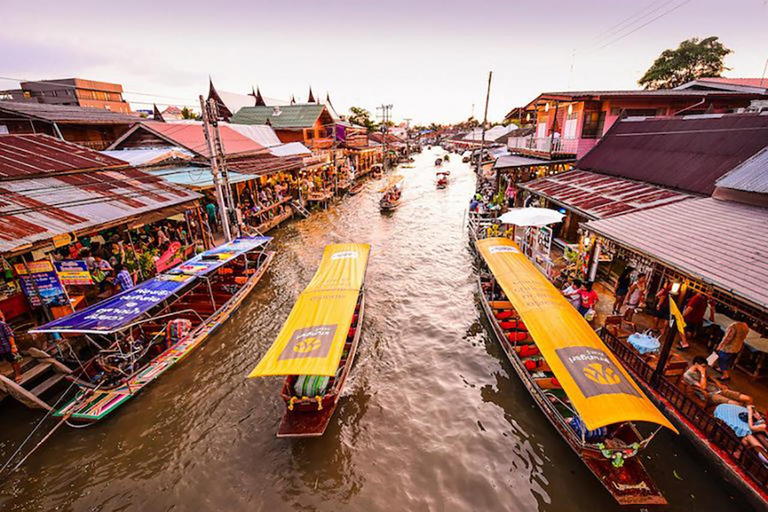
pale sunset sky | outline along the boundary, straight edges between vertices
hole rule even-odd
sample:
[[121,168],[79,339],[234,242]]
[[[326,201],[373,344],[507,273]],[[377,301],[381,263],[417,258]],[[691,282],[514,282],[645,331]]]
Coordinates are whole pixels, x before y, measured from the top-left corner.
[[768,57],[768,0],[562,0],[461,2],[453,0],[364,2],[346,0],[237,2],[232,0],[169,2],[158,0],[134,0],[127,2],[39,0],[33,4],[12,1],[2,8],[3,30],[0,34],[0,90],[19,86],[12,80],[77,77],[122,83],[134,108],[148,108],[142,102],[196,106],[198,94],[206,94],[209,74],[219,89],[247,94],[258,83],[264,96],[305,101],[309,85],[324,98],[327,90],[340,114],[355,104],[375,112],[376,105],[392,103],[394,121],[409,117],[416,123],[461,121],[473,113],[481,119],[488,71],[494,72],[488,119],[498,122],[511,107],[525,104],[542,91],[637,88],[636,82],[660,52],[687,38],[716,35],[735,52],[726,59],[731,77],[761,77]]

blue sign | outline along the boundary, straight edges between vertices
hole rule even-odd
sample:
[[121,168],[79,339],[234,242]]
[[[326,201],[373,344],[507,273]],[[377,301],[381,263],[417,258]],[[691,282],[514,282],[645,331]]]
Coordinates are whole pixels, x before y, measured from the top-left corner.
[[194,280],[191,276],[159,276],[146,281],[130,290],[121,293],[87,308],[49,323],[31,332],[63,332],[96,333],[108,334],[118,330],[159,304]]

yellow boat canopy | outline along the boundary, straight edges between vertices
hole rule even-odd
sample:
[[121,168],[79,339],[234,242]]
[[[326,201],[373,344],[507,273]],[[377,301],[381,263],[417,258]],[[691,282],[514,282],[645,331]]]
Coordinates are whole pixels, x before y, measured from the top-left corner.
[[386,184],[378,191],[382,193],[387,191],[395,187],[402,187],[402,183],[406,177],[402,175],[393,175],[389,177],[389,178]]
[[249,374],[249,378],[278,375],[310,375],[333,376],[337,370],[354,313],[359,293],[364,281],[370,249],[369,244],[333,244],[326,247],[320,265],[313,278],[298,299],[272,346],[253,371]]
[[488,238],[477,242],[476,246],[510,302],[519,315],[543,356],[587,428],[591,430],[612,424],[630,421],[643,421],[657,424],[677,432],[670,422],[650,401],[591,327],[578,312],[520,250],[514,242],[505,238]]

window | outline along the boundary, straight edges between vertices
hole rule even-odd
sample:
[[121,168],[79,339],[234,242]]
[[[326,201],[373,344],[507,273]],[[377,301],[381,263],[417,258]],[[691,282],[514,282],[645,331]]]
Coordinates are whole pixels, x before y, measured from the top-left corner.
[[601,137],[605,122],[606,112],[604,111],[587,111],[584,116],[584,122],[581,137],[585,139],[593,139]]

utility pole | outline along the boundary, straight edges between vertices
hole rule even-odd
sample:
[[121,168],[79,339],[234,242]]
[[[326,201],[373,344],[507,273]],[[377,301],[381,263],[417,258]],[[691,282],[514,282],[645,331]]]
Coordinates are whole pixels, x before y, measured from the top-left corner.
[[477,174],[480,175],[481,171],[485,140],[487,120],[488,108],[490,93],[492,77],[492,71],[489,71],[484,113],[482,129],[481,142],[480,152],[477,163]]
[[388,152],[388,143],[387,139],[388,125],[389,121],[390,123],[391,115],[390,113],[393,106],[391,103],[387,105],[383,104],[376,110],[381,110],[382,114],[379,116],[382,120],[382,124],[381,131],[384,136],[384,149],[383,166],[386,171],[387,165],[386,167]]
[[412,120],[412,118],[404,118],[404,120],[406,124],[406,151],[409,156],[411,152],[410,149],[410,123]]
[[215,192],[220,214],[224,236],[227,242],[231,241],[233,237],[230,230],[229,217],[229,209],[222,186],[220,171],[220,161],[217,147],[220,148],[220,140],[218,146],[214,141],[214,133],[218,135],[218,119],[216,105],[214,101],[207,103],[201,94],[199,98],[202,110],[204,135],[211,155],[210,159]]

